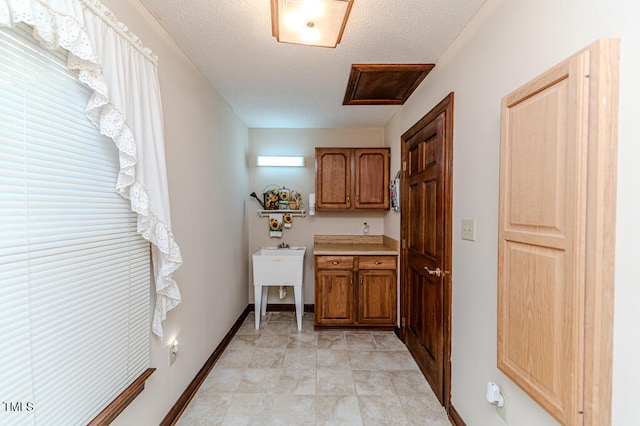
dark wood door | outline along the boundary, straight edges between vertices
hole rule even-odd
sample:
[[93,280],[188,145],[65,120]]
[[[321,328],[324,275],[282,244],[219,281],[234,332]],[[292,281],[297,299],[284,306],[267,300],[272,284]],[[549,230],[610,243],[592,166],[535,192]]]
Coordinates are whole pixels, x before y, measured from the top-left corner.
[[404,321],[403,336],[408,347],[441,403],[448,407],[450,380],[450,282],[451,254],[451,134],[452,94],[403,136],[402,149],[403,161],[406,166],[403,177],[402,228],[403,250],[402,254],[403,294],[403,317]]

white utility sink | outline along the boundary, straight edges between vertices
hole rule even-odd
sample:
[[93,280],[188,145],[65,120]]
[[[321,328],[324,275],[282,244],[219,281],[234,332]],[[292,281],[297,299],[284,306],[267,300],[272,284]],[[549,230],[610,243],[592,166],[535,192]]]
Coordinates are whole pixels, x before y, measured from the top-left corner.
[[264,257],[273,256],[298,256],[303,257],[306,251],[306,247],[279,248],[275,247],[265,247],[267,248],[262,248],[253,254],[254,260],[256,256]]
[[255,327],[259,330],[260,316],[266,314],[266,308],[268,291],[263,291],[263,286],[293,286],[294,290],[297,324],[298,330],[302,330],[302,290],[303,264],[306,247],[279,248],[275,247],[268,247],[260,249],[253,253],[252,257],[253,263],[253,275],[255,298]]

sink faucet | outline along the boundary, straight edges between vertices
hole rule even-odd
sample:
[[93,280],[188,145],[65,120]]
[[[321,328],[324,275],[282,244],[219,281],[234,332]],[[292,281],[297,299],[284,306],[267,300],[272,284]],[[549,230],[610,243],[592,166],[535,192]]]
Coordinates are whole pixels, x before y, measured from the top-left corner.
[[289,245],[284,243],[283,241],[282,243],[281,243],[276,247],[279,249],[289,249],[290,247]]

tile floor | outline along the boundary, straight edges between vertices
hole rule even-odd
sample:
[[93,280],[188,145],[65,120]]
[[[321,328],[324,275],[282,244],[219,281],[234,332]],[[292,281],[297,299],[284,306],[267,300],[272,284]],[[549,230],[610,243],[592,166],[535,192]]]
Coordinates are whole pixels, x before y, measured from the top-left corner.
[[178,425],[426,425],[440,426],[450,425],[443,407],[438,402],[408,351],[392,332],[350,331],[313,331],[313,314],[305,314],[302,331],[297,330],[293,312],[269,312],[261,321],[260,331],[255,329],[253,311],[216,364],[179,420]]

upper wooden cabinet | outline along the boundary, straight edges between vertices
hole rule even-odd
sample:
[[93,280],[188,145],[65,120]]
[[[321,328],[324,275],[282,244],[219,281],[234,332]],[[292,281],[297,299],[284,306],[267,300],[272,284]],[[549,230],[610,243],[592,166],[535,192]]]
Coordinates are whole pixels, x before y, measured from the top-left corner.
[[389,174],[390,152],[389,148],[377,148],[375,149],[355,149],[353,152],[353,178],[355,198],[354,208],[359,209],[389,209]]
[[316,148],[316,209],[347,209],[351,208],[352,174],[352,149],[328,148]]
[[316,209],[321,210],[358,209],[389,209],[389,148],[316,148]]

